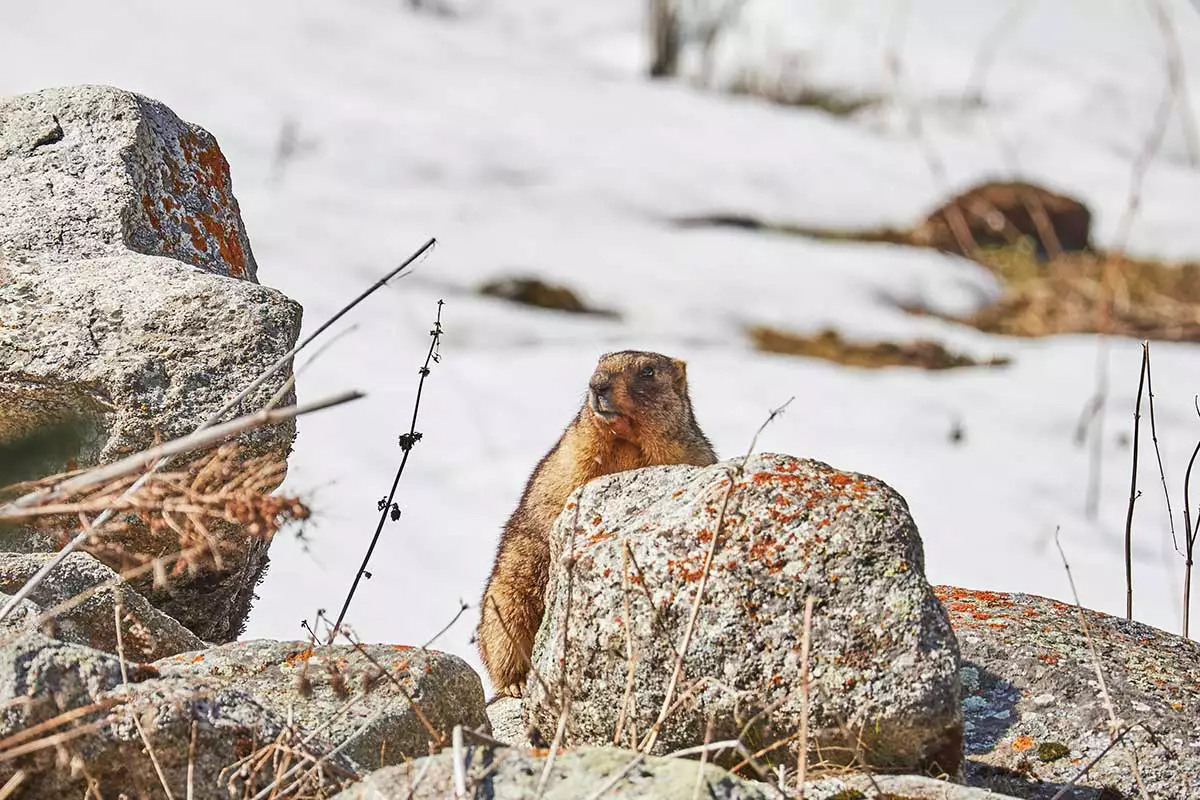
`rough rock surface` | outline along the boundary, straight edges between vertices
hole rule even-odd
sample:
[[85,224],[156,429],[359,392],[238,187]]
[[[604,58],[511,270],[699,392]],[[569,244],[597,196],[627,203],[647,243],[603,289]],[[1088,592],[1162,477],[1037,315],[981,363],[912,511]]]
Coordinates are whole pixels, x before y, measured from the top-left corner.
[[[545,800],[581,800],[592,796],[611,781],[616,781],[603,796],[608,800],[690,800],[697,796],[712,800],[762,800],[779,797],[761,784],[741,779],[709,763],[702,770],[698,761],[682,758],[640,757],[635,752],[613,748],[581,748],[557,754],[542,796]],[[468,745],[463,748],[462,762],[465,766],[465,797],[492,800],[523,800],[536,796],[547,757],[515,749]],[[453,751],[447,750],[439,754],[380,770],[336,796],[336,800],[440,800],[455,796]]]
[[[319,736],[330,744],[340,743],[366,723],[367,727],[342,751],[366,770],[429,754],[429,742],[434,738],[403,694],[409,694],[433,729],[447,741],[455,724],[485,732],[489,730],[480,678],[462,659],[442,652],[402,646],[364,645],[365,655],[349,645],[311,647],[307,641],[250,640],[194,653],[183,653],[154,663],[164,676],[195,676],[249,693],[258,703],[311,729],[334,718],[349,695],[371,686],[366,698],[332,721]],[[392,681],[381,675],[380,666],[389,671],[405,689],[402,693]]]
[[909,775],[872,775],[854,774],[806,782],[804,786],[803,800],[903,800],[1017,800],[1011,796],[999,794],[986,789],[964,786],[923,776]]
[[[291,347],[300,331],[300,307],[277,291],[257,285],[255,264],[231,189],[228,166],[211,136],[153,100],[109,87],[79,85],[0,100],[0,258],[0,485],[42,476],[72,466],[108,461],[152,444],[156,435],[168,439],[190,432]],[[231,530],[225,572],[180,577],[169,595],[151,592],[150,577],[133,585],[207,641],[228,641],[240,633],[258,580],[266,566],[266,544]],[[241,436],[248,455],[268,453],[281,459],[289,453],[295,427],[288,422]],[[0,549],[25,552],[52,549],[55,543],[27,529],[0,530]],[[136,552],[164,552],[172,544],[138,526],[121,542]],[[286,369],[260,388],[236,413],[261,407],[288,378]]]
[[499,697],[486,709],[492,732],[491,737],[507,745],[520,748],[530,746],[523,703],[519,698],[507,697]]
[[[961,647],[968,783],[1025,798],[1050,798],[1109,744],[1109,715],[1102,702],[1093,658],[1075,606],[1036,596],[936,587],[948,610]],[[1101,800],[1140,796],[1130,766],[1129,752],[1135,752],[1144,786],[1154,798],[1200,797],[1200,644],[1142,624],[1088,610],[1083,613],[1118,720],[1129,726],[1143,721],[1153,734],[1136,727],[1065,796],[1074,799]]]
[[161,102],[106,86],[70,86],[17,96],[0,102],[0,184],[6,201],[0,219],[0,240],[9,258],[23,254],[63,262],[133,252],[170,257],[216,274],[256,281],[256,266],[232,190],[229,167],[214,138],[201,127],[183,122]]
[[[659,714],[714,533],[720,536],[676,700],[683,700],[661,728],[656,752],[668,752],[704,742],[707,717],[714,716],[714,740],[740,738],[754,751],[798,734],[801,716],[801,646],[805,597],[815,598],[812,629],[810,743],[815,761],[849,763],[857,756],[871,765],[909,771],[957,773],[962,759],[962,719],[959,705],[958,650],[945,612],[924,578],[922,544],[902,497],[879,480],[788,456],[765,454],[752,457],[735,477],[738,459],[709,467],[656,467],[614,474],[588,483],[571,497],[551,534],[552,565],[546,616],[535,640],[533,663],[548,686],[571,685],[573,706],[565,742],[578,746],[611,743],[624,707],[627,711],[619,741],[623,746],[644,735]],[[527,712],[547,740],[553,736],[559,713],[533,674],[526,686]],[[791,741],[763,755],[770,763],[795,761]],[[637,659],[630,680],[627,635]],[[718,522],[728,493],[723,526]]]
[[[198,800],[230,797],[229,786],[263,788],[273,779],[273,770],[286,756],[281,744],[290,748],[293,765],[301,749],[314,759],[327,755],[317,743],[299,744],[304,732],[286,726],[284,717],[264,708],[241,690],[192,676],[159,677],[156,670],[146,665],[127,665],[128,687],[124,686],[117,656],[30,633],[0,648],[0,738],[16,735],[65,711],[92,705],[96,708],[71,720],[65,720],[50,730],[67,733],[61,754],[52,747],[37,749],[5,765],[7,770],[27,773],[17,796],[23,800],[81,797],[91,780],[103,796],[161,796],[155,765],[146,751],[135,720],[144,731],[168,785],[177,797],[192,796]],[[332,756],[325,761],[326,787],[335,790],[356,774],[355,766],[342,756]],[[264,761],[263,767],[250,773],[227,769],[257,750]],[[194,730],[192,793],[187,793],[189,752]],[[34,742],[44,731],[21,741]]]
[[[53,636],[58,639],[113,653],[119,652],[114,621],[114,610],[119,599],[123,612],[122,637],[126,658],[131,661],[146,662],[181,652],[205,647],[205,643],[175,620],[152,606],[126,583],[121,583],[96,593],[56,616],[51,622]],[[36,614],[117,577],[113,571],[87,553],[73,553],[53,572],[53,579],[43,582],[29,598]],[[48,554],[24,554],[0,552],[0,592],[13,594],[52,556]],[[35,622],[34,617],[22,616],[13,625],[23,628]],[[0,626],[10,623],[6,618]]]
[[[1082,202],[1027,183],[983,183],[960,194],[929,215],[912,233],[912,243],[963,254],[963,247],[954,229],[960,219],[965,225],[968,240],[965,244],[982,247],[1013,244],[1022,236],[1033,237],[1040,255],[1053,255],[1056,247],[1059,252],[1086,250],[1090,247],[1091,212]],[[960,214],[956,217],[953,211],[956,207]]]

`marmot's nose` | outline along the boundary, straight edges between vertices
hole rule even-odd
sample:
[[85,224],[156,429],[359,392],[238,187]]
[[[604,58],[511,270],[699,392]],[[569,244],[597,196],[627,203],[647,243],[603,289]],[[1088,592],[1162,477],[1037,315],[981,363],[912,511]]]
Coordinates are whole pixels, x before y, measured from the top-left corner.
[[612,388],[611,378],[606,375],[595,375],[589,382],[589,396],[590,404],[595,411],[606,411],[612,408],[611,396]]

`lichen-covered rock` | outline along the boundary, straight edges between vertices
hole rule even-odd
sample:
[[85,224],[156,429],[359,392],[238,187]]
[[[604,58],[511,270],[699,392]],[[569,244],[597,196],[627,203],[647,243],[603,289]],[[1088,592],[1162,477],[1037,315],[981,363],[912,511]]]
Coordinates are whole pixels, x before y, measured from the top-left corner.
[[[1102,702],[1092,654],[1075,606],[1033,595],[1000,593],[941,586],[935,588],[949,612],[962,652],[963,708],[967,759],[965,773],[968,783],[1025,798],[1049,799],[1110,743],[1109,715]],[[1130,753],[1136,753],[1142,783],[1152,797],[1200,797],[1200,658],[1200,644],[1133,621],[1085,610],[1086,623],[1117,718],[1123,726],[1143,722],[1154,735],[1138,726],[1080,780],[1066,798],[1136,797],[1140,794],[1130,764]]]
[[852,774],[805,782],[802,800],[1017,800],[1011,796],[998,794],[989,790],[955,784],[923,776],[911,775],[879,775]]
[[0,183],[5,201],[0,218],[0,243],[9,259],[25,255],[58,262],[133,252],[167,257],[197,266],[207,272],[255,281],[257,269],[232,188],[229,167],[214,138],[199,126],[183,122],[166,105],[139,95],[108,86],[68,86],[12,97],[0,102]]
[[[328,796],[357,776],[355,766],[343,756],[333,755],[318,742],[303,742],[307,734],[236,688],[194,676],[161,677],[153,667],[127,663],[128,685],[123,682],[119,658],[111,654],[29,633],[0,645],[0,738],[18,736],[41,723],[44,727],[12,742],[12,746],[32,744],[51,734],[63,734],[58,746],[37,747],[2,765],[9,774],[19,769],[26,773],[17,796],[23,800],[49,800],[83,795],[91,782],[102,797],[161,795],[158,768],[175,796],[205,800],[244,795],[244,788],[263,789],[275,778],[278,765],[296,764],[303,754],[312,763],[324,757],[321,776],[307,777],[307,786],[323,785],[323,789],[303,796]],[[139,723],[151,745],[157,768],[137,728]],[[303,778],[299,772],[287,781]]]
[[520,698],[499,696],[486,709],[491,728],[493,738],[507,745],[520,748],[530,746],[523,704]]
[[[48,625],[55,638],[113,653],[119,652],[113,613],[119,599],[122,609],[122,642],[128,661],[146,662],[181,652],[203,648],[206,644],[175,620],[152,606],[128,585],[122,581],[91,595],[54,616]],[[44,611],[117,578],[117,574],[87,553],[73,553],[55,570],[53,579],[39,585],[28,600],[37,613],[32,617],[27,614],[0,622],[0,626],[28,627]],[[53,556],[49,554],[25,554],[0,552],[0,592],[13,594]]]
[[[65,711],[95,702],[107,691],[121,684],[122,678],[119,661],[116,656],[89,648],[53,639],[36,632],[26,632],[0,638],[0,740]],[[126,666],[131,680],[140,680],[153,675],[153,670],[137,664]]]
[[[249,693],[260,704],[313,729],[328,722],[319,738],[334,745],[366,725],[344,752],[366,770],[429,754],[430,741],[439,747],[456,724],[485,732],[489,731],[481,679],[464,661],[448,653],[411,647],[384,645],[363,645],[363,653],[349,645],[312,647],[307,641],[253,640],[233,643],[196,653],[184,653],[154,663],[164,676],[196,676]],[[337,714],[351,693],[359,692],[368,687],[368,695],[341,715]],[[381,671],[385,670],[402,686],[402,690]],[[420,713],[404,696],[412,697]]]
[[[0,101],[0,323],[0,485],[39,477],[76,465],[102,463],[193,430],[293,346],[300,329],[300,307],[277,291],[257,285],[254,261],[231,189],[228,167],[212,137],[151,99],[109,87],[79,86],[44,91]],[[232,527],[217,532],[228,546],[222,570],[179,575],[168,593],[154,592],[149,576],[134,582],[135,588],[207,641],[229,641],[240,633],[267,560],[267,544]],[[291,422],[262,428],[239,437],[247,456],[268,454],[282,461],[289,453],[295,429]],[[157,554],[171,550],[171,530],[155,533],[133,524],[120,540],[125,552]],[[0,550],[28,552],[53,549],[58,543],[27,528],[0,528]],[[289,378],[285,369],[268,381],[231,414],[260,408]]]
[[[575,745],[611,743],[622,715],[621,745],[646,734],[659,715],[713,537],[718,543],[672,711],[659,731],[658,752],[701,744],[711,714],[714,740],[741,738],[753,752],[776,744],[761,757],[772,763],[794,763],[802,710],[801,648],[805,599],[813,596],[810,737],[811,763],[863,761],[876,766],[917,772],[958,770],[962,759],[957,648],[946,614],[924,578],[922,544],[903,498],[879,480],[783,455],[757,455],[738,470],[740,459],[706,467],[655,467],[609,475],[586,484],[571,497],[551,533],[552,564],[546,615],[535,642],[533,660],[541,681],[532,675],[526,686],[528,715],[547,739],[554,734],[559,714],[543,687],[572,687],[566,741]],[[636,657],[630,678],[629,645]]]
[[[512,748],[467,745],[463,749],[465,798],[480,800],[522,800],[539,796],[547,800],[579,800],[592,796],[611,783],[611,788],[602,795],[607,800],[691,800],[697,796],[711,800],[764,800],[778,797],[769,787],[739,778],[718,767],[683,758],[641,757],[636,752],[614,748],[583,748],[557,753],[542,795],[537,793],[547,757]],[[377,771],[337,796],[336,800],[439,800],[455,797],[454,752],[448,751]]]

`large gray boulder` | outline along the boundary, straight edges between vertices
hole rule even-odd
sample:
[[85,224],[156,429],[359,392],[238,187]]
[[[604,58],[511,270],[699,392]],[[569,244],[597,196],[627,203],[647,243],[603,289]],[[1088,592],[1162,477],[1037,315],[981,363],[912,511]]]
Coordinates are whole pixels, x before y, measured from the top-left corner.
[[1122,732],[1132,727],[1121,741],[1083,775],[1065,797],[1075,800],[1142,796],[1131,763],[1135,757],[1143,787],[1154,798],[1200,797],[1200,644],[1136,622],[1085,609],[1086,636],[1076,607],[1043,597],[940,586],[935,588],[947,607],[961,647],[966,755],[965,775],[968,783],[1025,798],[1049,799],[1108,747],[1111,741],[1110,714],[1104,706],[1096,673],[1097,661]]
[[[489,729],[480,677],[460,658],[443,652],[394,645],[364,645],[361,651],[349,645],[312,647],[307,641],[253,640],[228,644],[196,653],[185,653],[154,663],[163,675],[195,677],[246,692],[263,706],[312,730],[322,727],[319,740],[333,746],[358,733],[343,752],[367,771],[429,754],[431,742],[436,748],[449,741],[451,729],[457,724],[486,733]],[[349,695],[368,689],[366,696],[346,710],[341,709]]]
[[[79,86],[44,91],[0,101],[0,307],[0,485],[110,460],[193,430],[293,345],[300,331],[301,307],[278,292],[256,284],[256,266],[231,188],[228,166],[212,136],[151,99],[109,87]],[[206,641],[228,641],[242,631],[255,585],[267,564],[267,543],[231,525],[214,530],[225,546],[223,568],[178,576],[167,592],[154,591],[149,576],[134,585]],[[169,526],[130,525],[113,553],[156,555],[174,549]],[[241,436],[246,454],[286,459],[294,436],[294,424],[284,423]],[[55,549],[55,538],[11,526],[0,531],[0,550],[31,552]],[[261,408],[289,376],[286,369],[273,377],[232,413]],[[116,569],[121,555],[101,556]]]
[[[111,654],[29,633],[0,646],[0,737],[29,751],[5,762],[1,774],[25,773],[17,796],[23,800],[48,800],[83,796],[91,784],[103,797],[163,795],[158,771],[174,796],[210,800],[249,795],[273,782],[281,766],[304,764],[307,768],[286,779],[284,786],[298,779],[309,792],[291,796],[328,796],[359,776],[354,764],[309,739],[307,734],[239,689],[192,676],[163,676],[147,665],[126,665],[128,684],[123,682],[120,660]],[[319,775],[308,771],[320,763]]]
[[[683,758],[641,757],[636,752],[615,748],[583,748],[557,753],[542,794],[538,793],[547,759],[545,751],[538,755],[520,749],[465,745],[460,755],[465,795],[455,793],[455,754],[452,749],[405,764],[376,771],[363,780],[336,796],[336,800],[440,800],[457,797],[485,800],[523,800],[539,796],[547,800],[581,800],[600,795],[608,800],[691,800],[697,796],[711,800],[765,800],[780,797],[766,786],[741,779],[716,766]],[[611,784],[607,792],[596,794]]]
[[[26,628],[34,624],[41,613],[64,602],[83,597],[52,617],[48,624],[55,638],[114,653],[118,651],[114,612],[119,601],[122,611],[122,642],[126,657],[130,661],[147,662],[185,651],[203,648],[206,644],[177,621],[152,606],[126,583],[117,579],[116,573],[89,554],[76,552],[70,555],[53,573],[53,578],[40,584],[27,601],[35,611],[16,614],[0,622],[0,628]],[[53,555],[0,552],[0,592],[13,595]],[[83,596],[94,588],[111,583],[107,588]]]
[[575,746],[611,743],[623,716],[620,745],[645,736],[659,716],[714,535],[719,538],[672,710],[659,730],[657,753],[701,744],[711,715],[714,740],[740,739],[766,763],[793,765],[802,714],[801,644],[806,597],[813,596],[809,763],[863,763],[895,770],[956,774],[962,761],[962,719],[959,705],[958,650],[945,612],[925,580],[922,545],[903,498],[879,480],[780,454],[751,457],[739,472],[740,459],[706,467],[655,467],[609,475],[588,483],[571,497],[551,534],[551,573],[546,614],[533,648],[534,674],[526,684],[526,713],[547,740],[555,734],[564,686],[572,699],[564,741]]

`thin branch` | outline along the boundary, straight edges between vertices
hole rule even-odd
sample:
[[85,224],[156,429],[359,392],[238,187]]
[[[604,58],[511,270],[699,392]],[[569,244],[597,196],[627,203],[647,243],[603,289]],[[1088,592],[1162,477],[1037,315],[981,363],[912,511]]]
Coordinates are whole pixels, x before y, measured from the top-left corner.
[[[1118,718],[1111,694],[1107,686],[1096,645],[1088,626],[1086,617],[1072,576],[1071,569],[1059,538],[1059,531],[1056,527],[1054,539],[1064,567],[1072,593],[1081,629],[1087,643],[1100,692],[1101,702],[1109,717],[1110,739],[1115,741],[1118,737],[1123,722]],[[1129,752],[1131,770],[1140,786],[1141,778],[1135,752]],[[1143,800],[1150,800],[1145,794],[1143,789]]]
[[132,474],[146,468],[148,463],[196,450],[207,448],[233,435],[357,400],[365,396],[361,391],[346,391],[307,403],[276,410],[255,412],[215,427],[207,428],[87,471],[53,485],[27,494],[0,507],[0,520],[22,519],[29,515],[20,513],[25,509],[41,505],[54,498],[81,493],[95,487]]
[[[175,800],[167,782],[159,760],[135,710],[130,708],[130,716],[148,755],[160,784],[164,791],[168,800]],[[123,692],[127,699],[130,695],[127,667],[123,644],[122,627],[122,620],[123,606],[119,596],[114,607],[114,625],[116,633],[117,647]]]
[[[1183,619],[1182,634],[1185,638],[1189,638],[1190,595],[1191,579],[1193,563],[1194,545],[1197,537],[1191,521],[1190,480],[1192,469],[1197,457],[1200,453],[1200,441],[1198,441],[1189,460],[1185,475],[1183,491],[1184,503],[1183,515],[1184,521],[1185,553],[1185,570],[1183,596]],[[1197,519],[1197,527],[1200,527],[1200,519]]]
[[437,315],[433,328],[430,332],[431,342],[423,365],[419,371],[419,379],[409,432],[400,437],[400,444],[403,454],[388,495],[386,499],[380,502],[380,514],[378,523],[360,567],[355,576],[329,637],[330,642],[335,637],[344,619],[362,578],[367,574],[367,568],[385,523],[391,515],[393,519],[399,519],[399,509],[394,506],[394,498],[413,446],[422,438],[416,427],[424,383],[430,372],[430,363],[440,361],[438,350],[443,330],[441,324],[441,313],[444,301],[439,299]]
[[1176,552],[1180,552],[1175,529],[1172,507],[1156,429],[1154,394],[1152,386],[1152,376],[1151,361],[1149,353],[1149,343],[1146,342],[1146,379],[1152,440],[1153,442],[1168,515],[1169,526],[1172,540]]
[[1137,477],[1139,458],[1140,418],[1141,405],[1146,378],[1149,357],[1148,342],[1143,342],[1143,354],[1136,403],[1135,402],[1132,454],[1131,481],[1125,528],[1124,547],[1126,582],[1126,619],[1133,619],[1132,549],[1132,527],[1135,502],[1140,495],[1137,491]]

